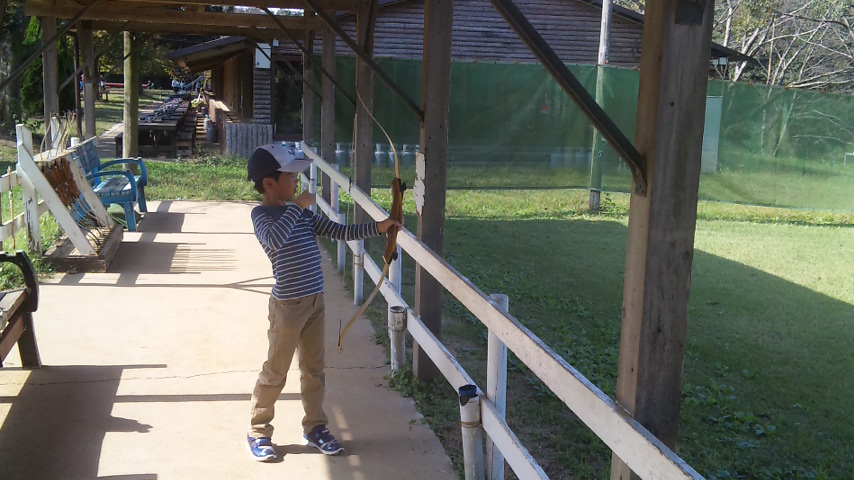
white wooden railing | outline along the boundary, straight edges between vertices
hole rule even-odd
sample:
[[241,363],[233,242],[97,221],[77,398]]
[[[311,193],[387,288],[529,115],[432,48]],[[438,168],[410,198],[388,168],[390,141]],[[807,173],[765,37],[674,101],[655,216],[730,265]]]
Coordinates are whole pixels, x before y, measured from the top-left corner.
[[[700,479],[704,478],[654,436],[625,410],[558,355],[547,345],[471,282],[404,228],[398,234],[398,245],[489,329],[490,335],[505,345],[619,457],[643,479]],[[519,478],[548,478],[544,472],[506,423],[503,411],[478,388],[480,414],[483,430]],[[421,321],[400,295],[400,284],[393,285],[389,280],[382,279],[381,292],[389,306],[401,306],[406,309],[407,330],[455,389],[475,383],[449,351]],[[309,177],[305,182],[311,191],[316,191],[317,167],[333,181],[333,194],[343,187],[357,204],[377,221],[388,218],[388,213],[302,142],[303,153],[314,162]],[[347,242],[354,253],[355,302],[361,303],[360,270],[364,269],[375,283],[380,281],[381,269],[363,249],[363,242]],[[317,197],[317,205],[329,218],[342,219],[336,194],[329,203]],[[468,459],[466,459],[466,478],[473,478],[468,470]],[[339,250],[339,269],[344,267]],[[493,469],[491,477],[498,476]]]
[[[28,246],[34,250],[41,248],[41,235],[39,218],[49,210],[44,200],[38,200],[34,190],[28,188],[21,180],[17,170],[12,170],[8,168],[6,174],[0,176],[0,195],[9,202],[9,206],[3,206],[3,217],[7,216],[6,208],[10,209],[12,219],[2,222],[0,229],[0,241],[14,238],[15,234],[23,229],[27,231],[27,238]],[[15,210],[14,190],[18,185],[22,186],[20,193],[22,200],[22,206],[19,212]],[[36,205],[35,221],[28,221],[31,213],[26,209],[26,205]],[[25,245],[14,244],[14,249],[26,249]]]

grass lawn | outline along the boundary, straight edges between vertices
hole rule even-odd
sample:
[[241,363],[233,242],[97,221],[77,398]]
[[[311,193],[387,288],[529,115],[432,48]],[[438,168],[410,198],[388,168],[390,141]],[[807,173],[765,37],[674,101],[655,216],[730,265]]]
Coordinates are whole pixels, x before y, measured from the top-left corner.
[[[854,280],[847,268],[854,261],[853,216],[701,202],[697,228],[684,382],[679,454],[707,478],[809,479],[846,477],[854,466],[851,400],[854,390],[849,372],[854,366],[854,357],[849,350],[854,338]],[[585,215],[585,192],[549,190],[452,190],[448,192],[445,255],[454,266],[487,293],[508,293],[511,313],[612,397],[615,393],[617,356],[626,242],[628,196],[608,194],[604,216]],[[511,354],[508,420],[552,478],[608,478],[610,452]],[[442,338],[482,387],[485,379],[486,330],[455,301],[446,295]],[[405,379],[400,387],[416,399],[454,457],[459,457],[457,410],[451,388],[416,389]],[[411,259],[404,258],[405,294],[412,303],[414,281]],[[371,308],[380,339],[386,322],[384,307]],[[385,190],[374,197],[388,201]]]
[[[712,174],[702,174],[700,178],[699,197],[705,200],[741,204],[854,213],[854,164],[847,165],[837,164],[807,171],[767,167],[760,171],[728,171]],[[476,166],[472,167],[451,165],[448,169],[448,187],[452,189],[499,189],[587,188],[590,182],[588,170],[573,168],[544,168],[540,166],[516,165]],[[605,191],[628,192],[630,187],[630,175],[625,168],[609,168],[604,172],[602,184]],[[373,167],[374,185],[389,185],[393,174],[392,168]],[[414,166],[404,165],[401,174],[403,178],[415,178]],[[347,176],[352,173],[350,168],[341,168]]]

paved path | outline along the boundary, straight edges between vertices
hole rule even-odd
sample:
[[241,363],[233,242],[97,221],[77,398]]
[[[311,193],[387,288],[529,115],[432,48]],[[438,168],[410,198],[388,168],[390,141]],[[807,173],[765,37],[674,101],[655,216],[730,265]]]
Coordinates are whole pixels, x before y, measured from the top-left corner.
[[206,202],[152,202],[138,233],[127,233],[109,273],[61,275],[43,284],[35,323],[44,368],[30,372],[19,369],[15,352],[0,373],[0,479],[116,479],[129,480],[200,479],[456,479],[450,461],[432,432],[420,422],[412,401],[388,389],[384,377],[388,370],[381,348],[373,343],[373,330],[365,319],[355,323],[342,354],[335,349],[339,319],[347,319],[356,309],[328,257],[324,254],[327,315],[327,410],[331,429],[345,445],[345,454],[330,458],[301,445],[299,381],[295,370],[277,405],[274,440],[282,461],[264,465],[251,460],[245,446],[250,393],[266,352],[267,297],[272,283],[269,264],[252,233],[249,204]]

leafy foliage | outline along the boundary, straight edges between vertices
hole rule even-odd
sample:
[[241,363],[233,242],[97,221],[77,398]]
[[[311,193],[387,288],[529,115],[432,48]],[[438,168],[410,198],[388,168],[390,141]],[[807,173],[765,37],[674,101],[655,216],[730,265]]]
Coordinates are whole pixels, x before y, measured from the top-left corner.
[[730,79],[758,81],[769,84],[790,87],[843,91],[851,91],[851,81],[854,76],[854,52],[849,48],[854,40],[854,9],[849,2],[841,0],[725,0],[716,4],[715,40],[756,58],[760,64],[757,68],[742,64],[729,71]]
[[[21,105],[24,113],[30,116],[43,116],[44,106],[43,73],[43,64],[41,58],[37,58],[27,68],[22,77],[21,90]],[[61,82],[73,73],[73,46],[67,37],[62,37],[57,41],[58,81]],[[24,45],[41,45],[42,30],[37,18],[32,16],[25,36]],[[59,92],[59,111],[74,110],[74,81],[71,84]]]

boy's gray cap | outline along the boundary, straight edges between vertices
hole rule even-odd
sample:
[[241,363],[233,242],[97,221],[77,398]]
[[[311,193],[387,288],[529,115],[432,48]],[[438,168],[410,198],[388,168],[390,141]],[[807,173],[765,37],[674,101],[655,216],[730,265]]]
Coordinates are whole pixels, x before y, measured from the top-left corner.
[[251,181],[257,183],[270,174],[276,171],[294,173],[301,172],[306,169],[312,164],[311,160],[304,160],[302,152],[280,143],[275,143],[258,147],[251,156],[248,163],[248,176]]

